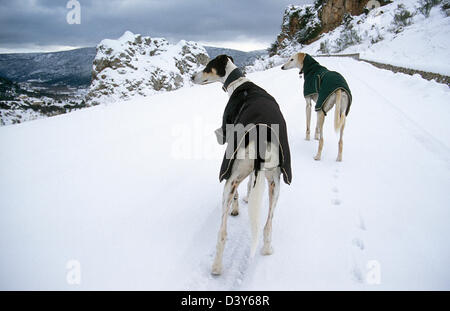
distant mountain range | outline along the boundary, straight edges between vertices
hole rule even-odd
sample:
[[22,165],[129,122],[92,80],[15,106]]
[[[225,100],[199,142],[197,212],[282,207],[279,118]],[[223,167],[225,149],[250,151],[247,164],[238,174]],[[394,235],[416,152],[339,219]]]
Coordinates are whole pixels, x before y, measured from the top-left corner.
[[0,76],[16,82],[28,82],[43,83],[47,85],[66,85],[75,87],[82,86],[80,87],[88,86],[91,80],[92,62],[96,54],[96,48],[83,48],[67,51],[48,53],[28,53],[6,54],[0,54]]
[[[96,54],[96,47],[88,47],[67,51],[44,53],[26,53],[0,54],[0,77],[16,82],[31,82],[36,85],[47,86],[55,86],[82,87],[80,88],[88,87],[91,81],[92,73],[92,63]],[[243,67],[252,64],[257,57],[268,53],[264,50],[260,50],[247,52],[231,49],[204,46],[211,58],[221,54],[226,54],[232,56],[239,67]]]
[[219,55],[224,54],[231,56],[234,60],[237,66],[242,68],[249,65],[252,65],[255,59],[268,53],[266,50],[258,50],[246,52],[232,49],[224,48],[213,47],[209,46],[205,46],[205,50],[206,49],[211,59]]

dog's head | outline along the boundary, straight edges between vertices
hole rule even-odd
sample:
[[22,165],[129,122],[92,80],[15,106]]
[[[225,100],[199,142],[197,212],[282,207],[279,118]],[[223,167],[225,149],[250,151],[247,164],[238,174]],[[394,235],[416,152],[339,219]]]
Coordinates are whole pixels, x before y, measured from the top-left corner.
[[205,68],[201,71],[195,74],[191,77],[192,81],[196,84],[206,84],[221,81],[224,76],[226,75],[228,62],[234,63],[233,57],[226,55],[219,55],[208,63]]
[[305,57],[305,53],[294,53],[289,59],[281,68],[282,70],[286,70],[294,68],[299,68],[300,70],[301,71],[303,67],[303,62]]

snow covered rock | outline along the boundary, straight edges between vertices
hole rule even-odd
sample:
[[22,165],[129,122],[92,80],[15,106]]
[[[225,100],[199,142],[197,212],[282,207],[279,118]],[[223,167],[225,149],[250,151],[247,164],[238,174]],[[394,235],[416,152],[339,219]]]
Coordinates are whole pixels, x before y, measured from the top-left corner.
[[[316,1],[316,3],[321,3],[322,5],[320,14],[322,23],[323,31],[326,32],[334,29],[341,24],[343,19],[346,14],[351,15],[358,15],[362,14],[367,5],[369,1],[365,0],[329,0],[327,1]],[[376,6],[378,7],[382,4],[386,4],[386,1],[376,1]]]
[[170,44],[165,38],[154,38],[146,37],[126,31],[118,40],[104,39],[97,47],[97,54],[93,63],[92,81],[86,99],[92,104],[103,102],[109,102],[129,98],[135,95],[151,95],[159,91],[170,91],[181,87],[190,83],[190,76],[208,61],[208,55],[205,49],[197,43],[183,40],[175,44]]
[[315,5],[310,4],[306,5],[290,5],[284,11],[280,34],[279,34],[269,50],[270,56],[277,54],[281,55],[286,53],[286,49],[293,45],[304,44],[318,36],[322,29],[321,21],[319,17],[319,11],[315,9]]

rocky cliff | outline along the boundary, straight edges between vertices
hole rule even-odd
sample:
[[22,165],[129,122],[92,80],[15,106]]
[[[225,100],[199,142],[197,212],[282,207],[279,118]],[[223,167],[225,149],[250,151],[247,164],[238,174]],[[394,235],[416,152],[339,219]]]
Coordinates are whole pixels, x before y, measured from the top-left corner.
[[181,41],[176,44],[170,44],[166,39],[145,37],[127,31],[117,40],[104,39],[97,47],[97,54],[93,62],[92,81],[86,98],[89,103],[94,104],[106,101],[112,101],[129,98],[135,95],[151,95],[158,91],[168,91],[177,89],[189,83],[192,74],[208,62],[208,55],[205,49],[195,42]]
[[327,32],[334,29],[342,23],[345,14],[355,15],[359,15],[363,13],[365,7],[369,0],[327,0],[321,1],[321,9],[319,13],[321,20],[322,28],[322,32]]
[[[298,6],[294,5],[288,6],[284,11],[280,34],[277,37],[276,41],[272,45],[269,51],[270,55],[289,53],[288,48],[293,45],[303,44],[308,44],[316,40],[321,34],[332,30],[341,25],[346,15],[359,15],[363,13],[369,0],[316,0],[314,4]],[[384,4],[389,1],[382,0],[379,4]]]
[[306,44],[309,41],[316,37],[321,31],[322,27],[318,12],[313,5],[307,5],[299,6],[291,5],[285,9],[282,22],[281,31],[277,38],[276,42],[272,46],[271,54],[276,54],[276,52],[283,49],[292,43]]

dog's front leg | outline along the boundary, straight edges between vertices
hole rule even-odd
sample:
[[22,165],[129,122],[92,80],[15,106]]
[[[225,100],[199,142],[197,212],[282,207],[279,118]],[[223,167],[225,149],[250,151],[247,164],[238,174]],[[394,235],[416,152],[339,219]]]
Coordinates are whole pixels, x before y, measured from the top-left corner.
[[273,171],[269,171],[265,174],[269,183],[269,211],[267,221],[264,228],[264,245],[261,251],[262,255],[271,255],[273,252],[272,243],[271,245],[272,237],[272,221],[275,207],[277,203],[279,195],[280,187],[280,169],[278,168]]
[[307,97],[305,98],[306,102],[306,137],[305,139],[309,141],[310,139],[310,132],[311,114],[311,98],[309,97]]
[[222,203],[222,220],[218,236],[215,259],[212,268],[212,275],[220,275],[222,271],[222,260],[223,254],[227,233],[226,231],[228,214],[230,207],[232,199],[233,201],[235,191],[236,191],[239,184],[236,178],[229,178],[226,182],[224,188]]

